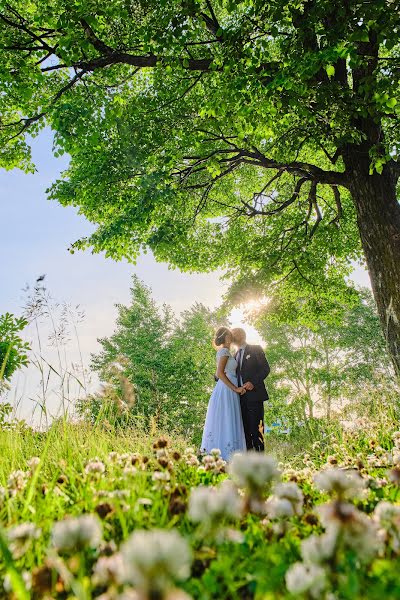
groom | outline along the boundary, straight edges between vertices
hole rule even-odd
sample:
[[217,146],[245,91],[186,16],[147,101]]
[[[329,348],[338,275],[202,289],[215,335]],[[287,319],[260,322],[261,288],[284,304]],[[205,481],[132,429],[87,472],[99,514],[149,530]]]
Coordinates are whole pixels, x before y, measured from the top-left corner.
[[236,328],[232,330],[233,342],[238,348],[235,358],[238,364],[237,372],[238,380],[238,385],[244,387],[246,391],[241,396],[241,409],[247,448],[249,450],[264,451],[264,401],[268,400],[268,394],[264,382],[270,371],[270,366],[260,345],[250,345],[246,343],[246,334],[244,330],[240,328]]

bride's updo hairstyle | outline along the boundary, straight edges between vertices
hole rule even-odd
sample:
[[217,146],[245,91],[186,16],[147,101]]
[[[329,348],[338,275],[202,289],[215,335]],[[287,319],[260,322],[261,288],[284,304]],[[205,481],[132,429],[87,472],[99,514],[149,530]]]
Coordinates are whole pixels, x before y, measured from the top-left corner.
[[217,348],[225,344],[228,336],[232,337],[232,333],[230,329],[227,327],[223,326],[218,328],[215,334],[214,341],[214,346]]

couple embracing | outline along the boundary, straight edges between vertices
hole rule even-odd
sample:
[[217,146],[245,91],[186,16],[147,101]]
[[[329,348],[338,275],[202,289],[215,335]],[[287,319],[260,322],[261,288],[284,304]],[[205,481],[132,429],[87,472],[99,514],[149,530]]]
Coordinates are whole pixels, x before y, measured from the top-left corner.
[[[209,402],[203,434],[201,449],[208,452],[215,448],[219,449],[224,460],[228,460],[234,452],[249,450],[264,451],[263,435],[264,431],[264,401],[268,399],[268,395],[264,382],[270,371],[269,364],[261,347],[257,345],[250,345],[246,343],[246,332],[240,328],[230,329],[226,327],[221,327],[216,331],[214,343],[217,349],[217,361],[216,384]],[[232,344],[236,347],[235,355],[230,354]]]

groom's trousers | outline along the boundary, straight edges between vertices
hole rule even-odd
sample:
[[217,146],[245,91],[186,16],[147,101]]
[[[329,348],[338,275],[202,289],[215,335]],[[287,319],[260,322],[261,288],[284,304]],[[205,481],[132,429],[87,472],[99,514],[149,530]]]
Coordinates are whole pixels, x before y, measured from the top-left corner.
[[240,399],[242,416],[246,441],[247,450],[254,450],[262,452],[264,451],[264,403],[260,400],[249,399],[247,394],[243,394]]

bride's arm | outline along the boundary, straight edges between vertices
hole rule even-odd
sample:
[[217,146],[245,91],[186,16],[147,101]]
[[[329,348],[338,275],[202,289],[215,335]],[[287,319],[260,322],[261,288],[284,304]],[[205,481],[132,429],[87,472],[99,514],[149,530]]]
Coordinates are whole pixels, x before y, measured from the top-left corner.
[[235,392],[240,393],[242,389],[234,385],[228,378],[225,373],[225,368],[229,358],[228,356],[221,356],[218,362],[217,371],[217,377],[228,387]]

